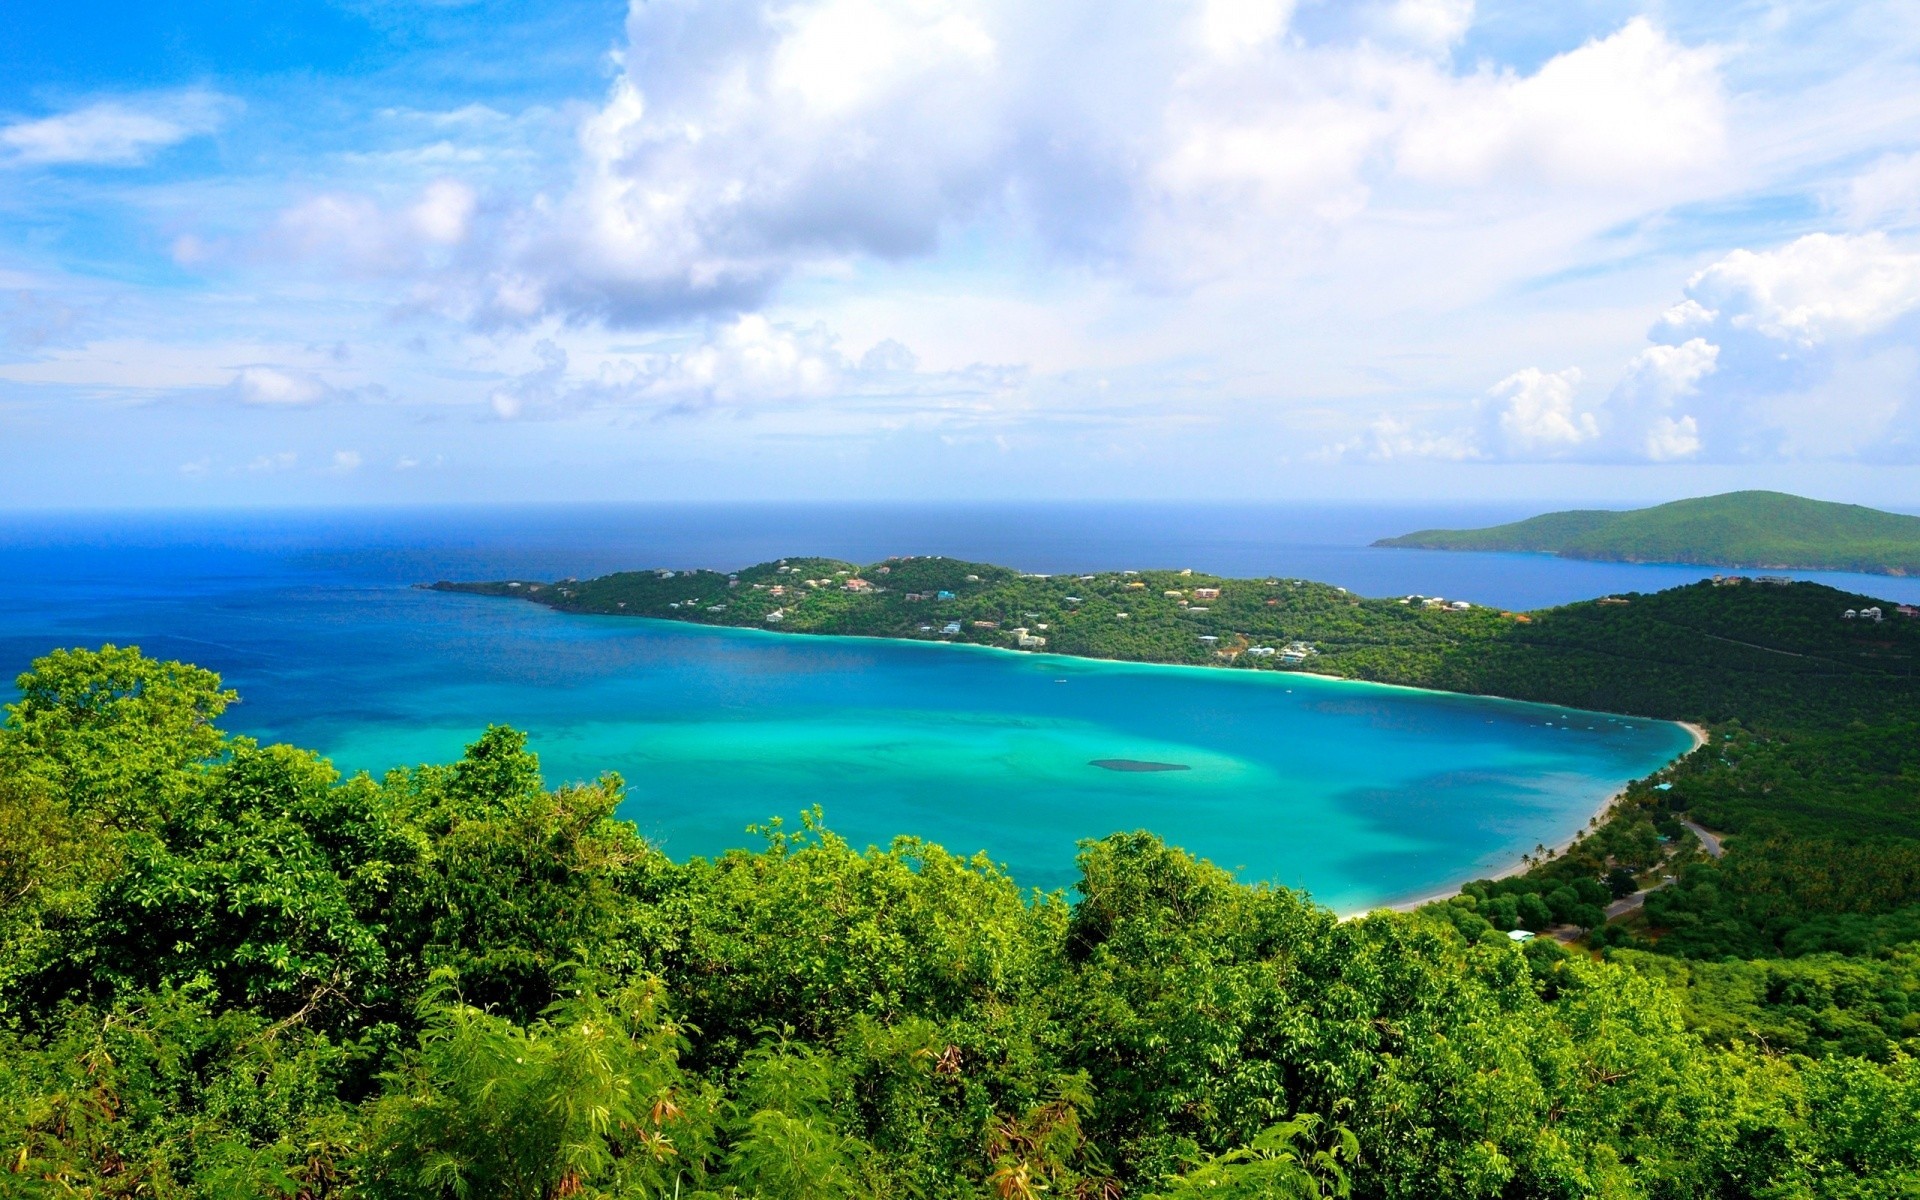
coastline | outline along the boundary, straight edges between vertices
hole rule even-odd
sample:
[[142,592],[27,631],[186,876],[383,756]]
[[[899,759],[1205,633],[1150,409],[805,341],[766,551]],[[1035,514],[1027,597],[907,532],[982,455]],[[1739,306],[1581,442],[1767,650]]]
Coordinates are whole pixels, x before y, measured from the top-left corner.
[[1221,678],[1270,681],[1306,678],[1332,683],[1579,712],[1675,725],[1688,729],[1698,744],[1704,744],[1705,733],[1687,722],[1635,713],[1595,709],[1547,701],[1524,700],[1490,693],[1474,693],[1301,670],[1243,668],[1209,663],[1180,663],[1028,650],[977,643],[872,634],[830,633],[758,626],[722,624],[684,618],[641,614],[569,611],[528,597],[510,596],[496,597],[481,593],[451,592],[447,594],[477,595],[484,599],[505,599],[531,604],[563,616],[620,621],[657,622],[664,625],[751,636],[870,642],[1006,655],[1037,661],[1048,660],[1141,668],[1151,670],[1203,672]]
[[[1264,679],[1258,686],[1272,686],[1285,680],[1302,677],[1323,682],[1568,711],[1586,712],[1679,726],[1689,734],[1690,744],[1659,770],[1663,770],[1705,745],[1709,739],[1705,730],[1695,723],[1630,713],[1615,713],[1488,694],[1466,692],[1355,678],[1305,670],[1253,670],[1202,663],[1159,663],[1135,659],[1109,658],[1048,651],[1040,652],[974,643],[871,634],[818,633],[798,630],[717,624],[696,620],[638,614],[574,612],[527,597],[476,596],[482,600],[510,599],[532,604],[560,615],[626,621],[658,622],[662,625],[749,636],[810,638],[945,648],[1014,656],[1041,661],[1161,670],[1204,672],[1217,678]],[[1505,879],[1525,872],[1532,865],[1519,855],[1493,872],[1475,874],[1443,889],[1413,897],[1351,910],[1335,910],[1338,918],[1345,921],[1380,911],[1408,912],[1426,904],[1456,895],[1463,884],[1474,879]],[[1608,795],[1590,816],[1603,823],[1626,791],[1623,787]],[[1571,847],[1594,825],[1589,820],[1549,848],[1556,855]]]
[[[1472,880],[1464,880],[1452,887],[1413,898],[1377,906],[1363,911],[1343,912],[1337,915],[1343,920],[1352,919],[1380,911],[1409,912],[1430,903],[1445,900],[1459,893],[1461,886]],[[1707,745],[1710,739],[1706,730],[1697,724],[1684,721],[1673,721],[1689,733],[1693,743],[1672,762],[1677,762]],[[1474,879],[1501,880],[1524,873],[1532,865],[1523,858],[1514,860],[1490,875],[1476,875]],[[1592,815],[1592,820],[1603,823],[1626,793],[1623,788],[1608,796]],[[1594,824],[1590,822],[1563,841],[1549,847],[1550,852],[1557,855],[1571,848]]]

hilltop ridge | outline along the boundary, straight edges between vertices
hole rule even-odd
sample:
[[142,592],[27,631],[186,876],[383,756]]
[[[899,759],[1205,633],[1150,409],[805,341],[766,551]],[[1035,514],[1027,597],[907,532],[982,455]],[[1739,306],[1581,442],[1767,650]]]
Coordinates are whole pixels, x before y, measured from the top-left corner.
[[[1282,577],[1235,579],[1188,571],[1128,570],[1049,576],[941,557],[897,558],[863,566],[833,559],[793,557],[732,571],[647,569],[584,580],[435,583],[434,590],[519,598],[571,613],[646,617],[793,633],[854,635],[969,644],[1107,659],[1255,669],[1300,669],[1345,677],[1679,720],[1776,720],[1832,726],[1867,714],[1914,689],[1913,660],[1920,655],[1920,621],[1903,615],[1901,606],[1811,583],[1719,587],[1707,581],[1650,595],[1624,594],[1523,614],[1434,597],[1365,598],[1324,583]],[[1873,608],[1880,620],[1847,620],[1844,612]]]
[[1447,550],[1538,552],[1579,559],[1631,562],[1669,562],[1734,568],[1854,571],[1902,576],[1920,572],[1920,517],[1754,489],[1688,499],[1636,510],[1574,510],[1550,513],[1504,525],[1472,530],[1425,530],[1374,542],[1379,547]]

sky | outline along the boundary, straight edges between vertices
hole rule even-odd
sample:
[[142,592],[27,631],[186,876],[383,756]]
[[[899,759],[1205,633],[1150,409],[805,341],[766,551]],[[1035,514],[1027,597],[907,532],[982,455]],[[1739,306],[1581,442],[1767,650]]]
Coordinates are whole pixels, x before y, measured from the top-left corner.
[[23,0],[0,13],[0,508],[727,499],[1563,499],[1640,503],[1749,486],[1920,508],[1920,6],[1909,1],[1628,3],[1611,0],[645,0],[390,0],[58,4]]

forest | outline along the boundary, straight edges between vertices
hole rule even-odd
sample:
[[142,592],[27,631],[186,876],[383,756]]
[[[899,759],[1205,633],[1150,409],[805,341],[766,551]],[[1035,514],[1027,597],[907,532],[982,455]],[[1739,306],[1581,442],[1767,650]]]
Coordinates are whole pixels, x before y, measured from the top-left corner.
[[[113,647],[50,653],[21,676],[0,740],[0,1176],[9,1195],[120,1197],[1431,1197],[1898,1197],[1920,1188],[1920,1063],[1896,1047],[1831,1039],[1811,1050],[1761,1038],[1828,1007],[1877,1030],[1915,982],[1910,948],[1862,962],[1703,963],[1632,949],[1597,954],[1473,934],[1428,912],[1340,920],[1295,893],[1243,884],[1142,832],[1083,842],[1071,893],[1027,893],[991,863],[910,839],[863,850],[836,838],[817,812],[755,830],[757,846],[709,860],[672,861],[619,820],[620,779],[549,789],[518,731],[492,727],[455,763],[343,778],[313,753],[223,733],[221,713],[237,698],[207,671]],[[1747,1020],[1755,999],[1777,998],[1763,1021]]]

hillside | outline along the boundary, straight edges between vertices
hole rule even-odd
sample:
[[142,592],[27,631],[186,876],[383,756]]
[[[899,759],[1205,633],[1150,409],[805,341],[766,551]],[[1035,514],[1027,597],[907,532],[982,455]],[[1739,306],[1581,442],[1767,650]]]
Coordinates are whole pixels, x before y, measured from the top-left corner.
[[1374,542],[1381,547],[1451,550],[1540,552],[1581,559],[1634,562],[1669,562],[1752,569],[1842,570],[1899,575],[1920,572],[1920,518],[1768,491],[1745,491],[1672,502],[1646,509],[1625,511],[1581,510],[1551,513],[1514,523],[1477,530],[1428,530]]
[[1539,937],[1519,947],[1499,928],[1562,897],[1465,895],[1445,915],[1384,913],[1346,922],[1287,889],[1251,887],[1138,831],[1082,842],[1074,895],[1029,893],[989,863],[909,838],[862,852],[808,817],[797,829],[765,828],[762,848],[676,861],[614,816],[627,797],[617,776],[549,791],[523,734],[493,726],[456,762],[343,779],[316,753],[224,734],[217,721],[235,697],[211,672],[112,648],[56,652],[32,664],[0,732],[0,1195],[171,1200],[1043,1200],[1328,1200],[1510,1200],[1912,1196],[1920,1182],[1920,1024],[1911,1023],[1912,955],[1771,962],[1598,961]]
[[521,598],[569,612],[648,617],[786,632],[872,636],[971,644],[1100,658],[1265,670],[1296,670],[1706,723],[1734,719],[1772,727],[1834,726],[1876,714],[1893,697],[1912,697],[1920,624],[1883,602],[1883,622],[1843,620],[1843,612],[1877,605],[1872,598],[1809,583],[1718,587],[1706,582],[1646,596],[1610,597],[1524,615],[1421,598],[1364,599],[1334,586],[1294,579],[1235,579],[1178,571],[1113,571],[1071,576],[1026,575],[993,565],[926,556],[864,565],[795,557],[728,572],[636,570],[588,580],[437,583],[434,589]]
[[[1596,943],[1668,949],[1694,958],[1868,950],[1920,938],[1920,806],[1912,801],[1920,754],[1908,715],[1919,696],[1920,622],[1890,603],[1812,583],[1703,583],[1520,614],[1417,598],[1369,599],[1307,580],[1223,578],[1169,570],[1046,577],[944,558],[894,559],[867,565],[794,557],[729,573],[640,571],[585,581],[436,584],[442,590],[520,597],[569,612],[642,616],[727,626],[938,641],[1125,660],[1323,674],[1693,722],[1714,729],[1714,748],[1631,788],[1613,818],[1568,852],[1488,891],[1471,911],[1447,908],[1469,936],[1547,919],[1593,929]],[[1645,883],[1673,872],[1665,848],[1688,839],[1677,819],[1688,815],[1729,836],[1726,858],[1693,866],[1646,911],[1661,924],[1601,927],[1579,892],[1618,867]],[[1911,1037],[1903,1010],[1874,1037]],[[1880,620],[1843,615],[1878,608]]]

